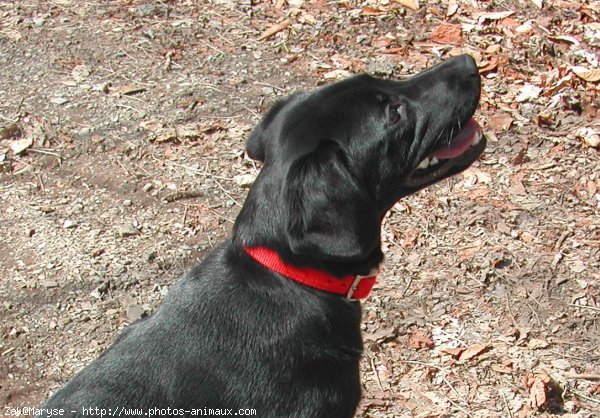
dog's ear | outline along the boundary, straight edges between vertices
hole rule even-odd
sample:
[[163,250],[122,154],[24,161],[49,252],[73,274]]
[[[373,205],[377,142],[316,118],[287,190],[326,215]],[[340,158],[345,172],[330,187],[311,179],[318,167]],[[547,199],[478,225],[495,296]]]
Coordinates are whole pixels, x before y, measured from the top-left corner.
[[251,133],[246,143],[246,151],[249,157],[259,161],[264,162],[266,157],[266,150],[268,137],[270,134],[270,126],[277,115],[297,94],[294,94],[283,99],[278,100],[264,117],[259,125]]
[[380,219],[378,211],[372,199],[358,183],[349,170],[344,153],[334,141],[322,140],[314,151],[291,164],[284,185],[283,199],[286,207],[286,232],[289,246],[293,253],[315,257],[323,260],[340,261],[360,260],[369,256],[374,249],[380,247]]
[[264,134],[265,135],[263,124],[262,123],[254,129],[250,135],[246,143],[246,152],[249,157],[255,160],[259,161],[264,162],[265,156]]

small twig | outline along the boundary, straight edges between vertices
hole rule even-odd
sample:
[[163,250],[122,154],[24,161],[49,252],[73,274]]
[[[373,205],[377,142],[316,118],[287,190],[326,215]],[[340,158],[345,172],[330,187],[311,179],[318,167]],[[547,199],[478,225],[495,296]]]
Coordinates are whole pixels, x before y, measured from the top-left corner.
[[[453,391],[458,398],[459,398],[463,397],[461,395],[448,380],[445,375],[446,371],[441,369],[437,369],[445,374],[442,377],[442,381]],[[472,416],[466,409],[456,402],[452,400],[448,395],[446,399],[456,408],[468,416]]]
[[586,373],[579,374],[577,373],[564,373],[566,374],[564,376],[568,379],[577,379],[595,381],[600,381],[600,374]]
[[237,201],[221,184],[218,180],[215,180],[215,181],[218,186],[226,195],[228,197],[237,205],[242,208],[242,204]]
[[[194,174],[217,179],[229,181],[233,181],[233,179],[225,177],[214,175],[214,174],[201,171],[184,165],[168,161],[164,161],[165,164],[174,166],[185,169]],[[153,157],[156,161],[158,161],[163,162],[163,161]]]
[[439,366],[429,363],[422,362],[413,360],[400,360],[400,361],[411,364],[416,364],[434,368],[441,371],[445,371],[447,370]]
[[212,213],[219,218],[232,224],[236,223],[235,222],[234,220],[226,217],[213,210],[211,210],[211,214]]
[[41,175],[39,174],[37,174],[37,178],[39,182],[40,186],[40,188],[45,195],[46,191],[44,183]]
[[520,328],[512,312],[510,304],[510,300],[508,296],[508,293],[505,294],[505,295],[507,306],[507,308],[509,315],[511,318],[515,327],[518,329]]
[[600,312],[600,308],[591,306],[581,305],[575,304],[571,304],[568,306],[578,307],[576,308],[584,309],[588,309],[593,311]]
[[454,401],[448,397],[446,399],[456,408],[462,412],[466,415],[470,417],[472,416],[466,409],[462,407]]
[[514,416],[507,401],[506,396],[502,391],[502,397],[506,408],[509,414],[510,418],[513,418]]
[[29,151],[46,155],[50,155],[55,157],[60,160],[61,160],[61,156],[58,154],[54,152],[51,152],[51,151],[38,148],[29,148],[27,149],[28,153]]
[[23,96],[20,100],[15,113],[17,114],[17,122],[20,118],[19,114],[22,106],[24,102],[24,98]]
[[182,224],[183,225],[185,226],[186,225],[188,209],[189,206],[187,205],[185,205],[183,217]]
[[6,356],[15,351],[16,349],[15,347],[11,347],[1,353],[0,354],[2,357]]
[[404,289],[401,295],[401,299],[402,298],[404,297],[406,293],[409,289],[413,281],[413,280],[412,276],[409,276],[409,280]]
[[545,163],[547,164],[543,164],[537,167],[536,169],[541,170],[545,170],[550,169],[556,167],[556,164],[554,163]]
[[227,43],[232,46],[235,46],[235,43],[224,37],[221,33],[217,32],[216,31],[216,35],[220,38]]
[[201,40],[199,41],[202,43],[211,49],[212,49],[217,52],[221,54],[222,55],[227,55],[223,51],[212,45],[208,42]]
[[243,108],[250,112],[254,117],[259,117],[260,115],[256,112],[247,106],[245,105],[244,104]]
[[568,358],[583,361],[592,361],[597,359],[600,358],[600,357],[595,357],[591,359],[590,358],[586,358],[575,356],[564,354],[557,351],[551,350],[549,350],[549,352],[564,358]]
[[127,175],[131,177],[132,175],[122,163],[118,160],[116,160],[117,164],[122,168]]
[[238,118],[242,118],[245,116],[239,114],[235,115],[221,116],[216,116],[208,114],[198,114],[196,118],[196,119],[209,120],[222,120],[231,121]]
[[196,83],[197,86],[201,86],[221,93],[225,93],[225,91],[213,86],[213,85],[206,83]]
[[456,396],[460,398],[461,396],[461,395],[454,387],[451,383],[446,377],[447,376],[443,376],[442,379],[445,384],[450,388],[452,392],[454,392]]
[[11,119],[0,114],[0,119],[1,119],[9,123],[10,124],[16,123],[19,120],[17,119]]
[[554,248],[554,252],[558,252],[566,239],[569,236],[574,232],[572,228],[567,228],[561,235],[556,242]]
[[386,392],[385,391],[383,387],[377,370],[375,366],[374,361],[372,357],[369,358],[371,366],[377,381],[380,389],[381,389],[382,392]]
[[283,21],[272,26],[263,32],[263,34],[257,39],[260,41],[265,40],[285,29],[293,23],[290,19],[287,19]]
[[277,90],[285,93],[286,91],[286,90],[282,88],[269,83],[263,82],[257,82],[257,84],[262,85],[269,87],[270,87]]
[[116,106],[119,107],[134,111],[135,112],[136,112],[141,116],[145,116],[145,112],[142,111],[130,106],[118,103],[117,102]]
[[595,403],[600,404],[600,399],[593,398],[582,394],[580,392],[572,391],[574,392],[572,393],[581,398],[589,401]]
[[[173,202],[177,200],[192,198],[200,197],[204,196],[204,192],[197,190],[190,190],[188,191],[177,191],[166,196],[161,200],[163,200],[169,203]],[[186,210],[187,212],[187,208],[186,206]]]

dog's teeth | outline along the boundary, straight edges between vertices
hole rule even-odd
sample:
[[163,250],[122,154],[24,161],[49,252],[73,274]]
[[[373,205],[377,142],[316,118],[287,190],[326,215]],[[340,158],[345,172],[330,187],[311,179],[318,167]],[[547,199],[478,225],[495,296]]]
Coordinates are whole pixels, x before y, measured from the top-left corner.
[[480,141],[482,137],[482,133],[483,132],[479,131],[475,133],[475,138],[471,145],[473,146],[478,144]]
[[439,159],[436,157],[431,157],[429,164],[429,166],[432,166],[438,163],[439,163]]
[[420,169],[425,169],[429,166],[430,162],[429,158],[425,158],[418,166],[417,168]]

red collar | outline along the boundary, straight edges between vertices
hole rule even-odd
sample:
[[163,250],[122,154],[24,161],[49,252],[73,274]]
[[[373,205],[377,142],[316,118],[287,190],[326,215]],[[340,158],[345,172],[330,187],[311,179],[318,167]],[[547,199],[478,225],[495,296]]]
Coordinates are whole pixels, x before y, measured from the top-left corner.
[[302,268],[289,265],[284,262],[276,251],[264,247],[243,247],[247,254],[249,255],[256,261],[265,267],[304,285],[335,294],[343,295],[350,300],[356,300],[366,298],[369,294],[376,281],[376,275],[370,276],[351,275],[340,278],[332,275],[323,271],[307,267]]

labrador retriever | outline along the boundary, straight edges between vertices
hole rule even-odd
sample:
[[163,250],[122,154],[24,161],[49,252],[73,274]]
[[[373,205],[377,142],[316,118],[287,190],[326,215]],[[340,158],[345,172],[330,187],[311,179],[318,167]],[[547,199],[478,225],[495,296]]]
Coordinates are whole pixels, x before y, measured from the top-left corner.
[[454,57],[404,81],[393,81],[360,75],[302,94],[295,94],[275,104],[247,140],[247,155],[264,163],[233,228],[233,235],[173,285],[157,313],[126,328],[111,347],[63,386],[37,412],[43,417],[63,409],[63,416],[86,416],[251,415],[261,417],[343,418],[353,416],[360,398],[359,364],[362,348],[360,326],[361,308],[357,300],[366,297],[375,281],[374,272],[382,261],[380,226],[385,213],[401,198],[468,168],[479,156],[487,145],[478,124],[472,119],[480,97],[480,77],[474,59],[466,55]]

